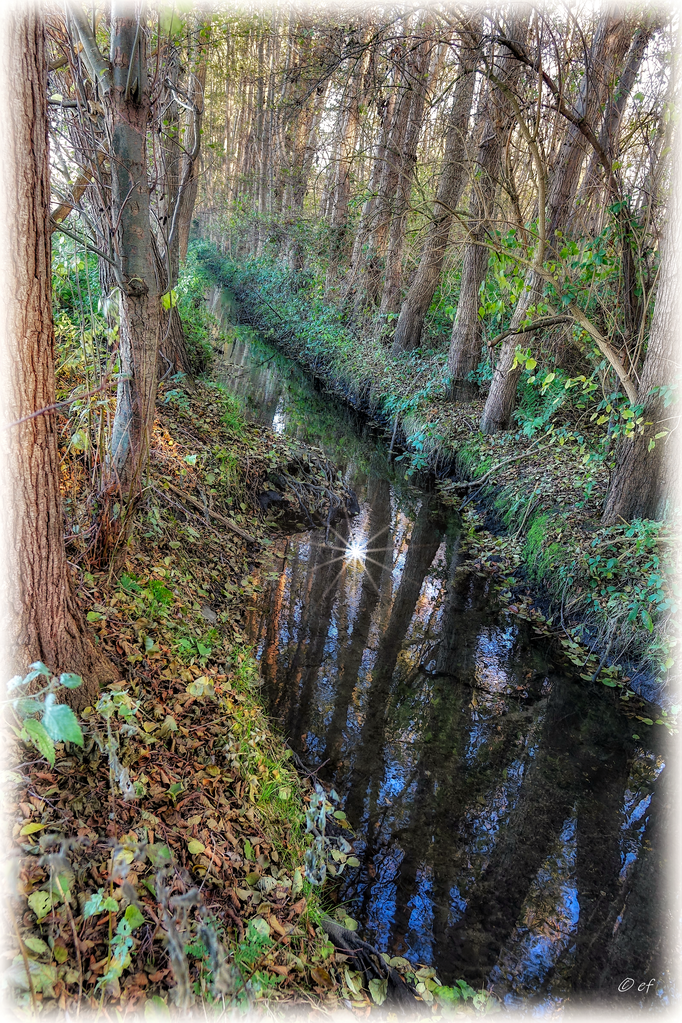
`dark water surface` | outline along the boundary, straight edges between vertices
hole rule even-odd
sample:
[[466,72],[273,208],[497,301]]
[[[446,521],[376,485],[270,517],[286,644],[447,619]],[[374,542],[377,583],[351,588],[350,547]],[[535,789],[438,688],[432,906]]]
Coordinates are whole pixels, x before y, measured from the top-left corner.
[[[361,514],[336,526],[336,532],[312,531],[289,539],[285,553],[263,576],[263,590],[251,622],[270,709],[300,757],[335,787],[357,836],[356,853],[362,864],[344,882],[339,894],[367,940],[384,950],[435,967],[442,984],[465,978],[473,987],[490,986],[506,1003],[544,1014],[569,999],[572,1005],[599,997],[641,1007],[668,1004],[673,992],[661,953],[661,837],[667,805],[662,751],[646,744],[649,730],[626,718],[613,691],[584,682],[529,625],[499,608],[489,579],[462,568],[460,519],[427,493],[410,485],[386,456],[386,440],[349,408],[318,391],[305,373],[245,327],[237,327],[220,362],[219,377],[261,423],[319,447],[342,468],[360,503]],[[228,293],[217,290],[210,301],[225,325],[235,323],[234,305]],[[656,978],[648,993],[617,992],[628,976],[638,983]]]

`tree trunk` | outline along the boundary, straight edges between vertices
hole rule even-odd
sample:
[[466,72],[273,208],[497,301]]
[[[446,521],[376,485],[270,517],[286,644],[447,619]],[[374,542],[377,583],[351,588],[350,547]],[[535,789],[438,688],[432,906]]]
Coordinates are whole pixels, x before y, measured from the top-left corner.
[[393,341],[393,352],[410,351],[419,346],[425,315],[429,308],[439,282],[450,232],[453,216],[449,211],[457,206],[466,181],[466,142],[475,82],[474,72],[480,57],[477,47],[480,36],[480,17],[470,25],[470,38],[462,40],[462,51],[460,59],[460,76],[455,90],[446,139],[442,168],[437,190],[434,217],[429,227],[418,270],[402,305]]
[[[618,151],[618,137],[623,113],[640,69],[650,40],[660,27],[660,21],[649,15],[637,29],[634,36],[618,83],[611,96],[604,115],[599,140],[600,145],[607,153],[611,162],[616,159]],[[604,169],[596,152],[592,152],[589,163],[578,193],[578,207],[584,231],[597,234],[601,229],[605,204],[599,200],[603,197]]]
[[422,126],[429,68],[437,54],[433,41],[430,37],[433,32],[433,22],[428,18],[423,25],[423,41],[415,48],[409,67],[412,80],[410,110],[404,142],[400,156],[399,171],[389,231],[383,292],[381,297],[380,312],[384,318],[398,312],[401,303],[402,259],[409,206],[417,157],[417,148]]
[[3,51],[0,62],[7,135],[0,156],[0,215],[3,224],[0,269],[2,273],[3,315],[2,378],[8,388],[5,407],[6,425],[2,433],[5,507],[5,550],[9,553],[4,584],[3,634],[13,646],[6,653],[6,668],[24,674],[30,662],[40,659],[54,672],[72,671],[82,675],[85,685],[69,692],[69,701],[76,710],[97,701],[100,683],[116,680],[117,672],[94,643],[76,599],[64,548],[64,529],[59,484],[59,458],[54,408],[12,427],[7,426],[55,403],[54,337],[52,315],[47,124],[47,57],[43,27],[34,7],[3,9],[0,35]]
[[[594,125],[612,87],[616,68],[623,58],[632,35],[632,27],[621,12],[609,7],[597,23],[586,65],[577,106],[578,112],[586,123]],[[576,125],[568,122],[565,136],[560,147],[549,187],[546,208],[546,251],[553,250],[558,230],[566,232],[573,212],[575,195],[586,150],[585,138]],[[516,348],[528,343],[530,334],[511,335],[503,342],[481,421],[482,433],[492,434],[509,428],[516,401],[516,392],[521,366],[514,366]],[[542,286],[535,273],[531,271],[512,318],[512,327],[518,327],[525,317],[527,309],[538,301],[542,293]]]
[[[584,74],[576,107],[583,120],[593,128],[599,125],[602,112],[616,86],[617,75],[634,33],[634,24],[620,8],[611,7],[606,9],[597,23]],[[557,230],[572,228],[575,211],[575,196],[588,146],[587,140],[575,124],[569,122],[557,158],[557,168],[551,178],[547,202],[547,249],[554,248]]]
[[151,235],[146,136],[149,114],[149,95],[146,74],[145,33],[139,32],[136,11],[130,0],[112,4],[112,47],[113,82],[109,112],[111,137],[112,199],[114,222],[118,224],[117,245],[121,265],[120,332],[121,377],[118,384],[116,413],[112,432],[110,462],[112,473],[130,494],[134,495],[148,456],[155,408],[160,317],[160,298]]
[[364,313],[374,307],[381,285],[382,267],[400,174],[412,95],[412,80],[404,56],[400,68],[396,68],[394,89],[395,95],[387,142],[382,155],[381,173],[376,200],[372,209],[372,222],[359,286],[355,298],[355,316],[360,319]]
[[[680,415],[675,403],[666,408],[665,393],[653,390],[671,384],[679,367],[679,356],[676,350],[676,335],[681,316],[679,254],[682,243],[682,201],[679,188],[672,188],[671,193],[668,233],[663,246],[660,277],[648,346],[640,382],[640,401],[644,406],[645,429],[631,438],[621,437],[616,448],[616,462],[601,522],[606,526],[636,518],[662,518],[679,477],[679,444],[676,428]],[[678,138],[675,150],[679,164],[682,147]],[[656,434],[669,431],[666,436],[656,439]]]
[[[158,222],[161,245],[157,245],[153,233],[152,238],[159,293],[166,294],[177,287],[179,271],[179,232],[172,230],[176,208],[179,202],[181,150],[179,139],[180,120],[176,97],[179,84],[180,61],[176,45],[170,44],[166,76],[169,82],[164,110],[164,140],[159,142],[161,148],[158,173],[161,179]],[[160,308],[160,336],[158,370],[160,378],[168,374],[170,369],[191,376],[191,370],[183,326],[176,305],[171,305],[170,311]]]
[[210,15],[202,12],[193,16],[190,66],[192,70],[188,78],[188,97],[195,110],[186,112],[184,133],[181,141],[185,151],[181,161],[180,182],[181,193],[178,215],[178,237],[179,259],[182,263],[186,258],[192,219],[198,188],[200,138],[204,107],[204,92],[206,80],[208,49],[208,41],[210,30]]
[[[348,219],[349,215],[348,202],[350,194],[351,170],[360,126],[359,107],[365,103],[365,78],[372,51],[367,45],[361,60],[351,76],[347,86],[348,97],[343,104],[339,113],[339,136],[338,153],[329,200],[330,241],[329,246],[329,258],[325,288],[328,295],[337,281],[339,263],[345,252],[348,234]],[[365,45],[369,36],[369,29],[365,29],[360,42]]]
[[[505,145],[514,124],[514,111],[504,92],[491,82],[483,99],[483,130],[475,165],[475,178],[472,188],[468,228],[470,239],[465,249],[458,302],[449,349],[447,371],[451,381],[451,395],[456,399],[470,397],[474,388],[467,378],[477,367],[481,358],[482,325],[479,315],[479,291],[488,267],[488,251],[479,244],[486,237],[493,211],[493,204]],[[494,69],[495,75],[504,85],[513,89],[521,70],[509,51],[503,50]],[[528,32],[528,12],[521,11],[510,27],[510,37],[525,44]]]
[[377,105],[381,125],[379,138],[374,150],[368,187],[368,196],[363,205],[360,218],[360,223],[354,241],[346,291],[347,299],[354,293],[356,313],[361,313],[363,303],[360,293],[364,284],[365,262],[363,250],[368,241],[378,203],[378,193],[384,164],[387,157],[387,149],[395,99],[396,95],[392,94],[384,100],[378,100]]

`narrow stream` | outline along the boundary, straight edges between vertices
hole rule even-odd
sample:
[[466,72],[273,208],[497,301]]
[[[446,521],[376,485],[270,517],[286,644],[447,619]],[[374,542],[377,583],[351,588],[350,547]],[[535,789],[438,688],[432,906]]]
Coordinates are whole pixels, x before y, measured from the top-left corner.
[[217,290],[209,301],[232,338],[218,364],[218,378],[243,401],[251,417],[277,431],[322,448],[342,469],[360,504],[360,514],[340,524],[326,542],[324,530],[296,534],[263,577],[263,590],[249,627],[260,661],[268,706],[300,757],[336,788],[354,832],[361,866],[342,879],[339,897],[367,940],[389,952],[436,968],[441,984],[464,978],[474,987],[490,986],[507,1005],[540,1014],[599,995],[626,1002],[634,993],[617,994],[624,977],[657,982],[634,1003],[666,1005],[672,990],[660,961],[656,853],[641,841],[656,832],[656,779],[664,767],[661,752],[647,745],[650,728],[638,733],[613,691],[584,682],[526,623],[498,607],[490,579],[463,568],[459,518],[424,491],[415,488],[387,458],[385,439],[362,417],[317,389],[305,372],[235,321],[235,306],[228,292]]

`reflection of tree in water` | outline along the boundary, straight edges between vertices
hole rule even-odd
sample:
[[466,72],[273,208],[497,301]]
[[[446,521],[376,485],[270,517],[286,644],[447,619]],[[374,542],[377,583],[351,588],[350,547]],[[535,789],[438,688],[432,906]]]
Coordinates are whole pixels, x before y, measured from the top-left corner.
[[[680,847],[673,847],[679,828],[679,793],[675,788],[669,767],[665,767],[655,782],[642,843],[642,850],[632,866],[620,895],[613,937],[608,946],[596,996],[601,999],[610,999],[626,977],[648,982],[652,978],[657,978],[653,989],[672,999],[678,999],[678,963],[674,959],[679,940],[680,892],[670,868],[671,863],[676,863]],[[637,983],[619,994],[619,1002],[628,1005],[651,1005],[652,995],[640,993]]]
[[[453,971],[481,984],[495,964],[524,909],[533,916],[532,903],[527,901],[534,880],[552,852],[569,818],[576,813],[576,852],[575,875],[579,915],[570,967],[571,989],[591,998],[604,970],[618,908],[622,803],[633,752],[629,725],[613,699],[582,684],[580,680],[555,674],[551,679],[551,688],[537,748],[527,764],[518,799],[496,843],[487,866],[450,938],[449,956]],[[537,886],[536,898],[542,900],[543,890]],[[553,967],[552,956],[547,955],[547,968]],[[555,877],[550,886],[557,889]]]
[[388,622],[379,642],[371,673],[371,681],[364,695],[365,715],[359,739],[354,751],[353,767],[346,804],[346,811],[351,822],[357,826],[361,820],[364,801],[370,786],[375,793],[383,775],[385,734],[392,678],[403,640],[411,620],[425,577],[441,542],[442,525],[434,520],[429,501],[425,499],[422,503],[413,527],[399,585],[395,595]]
[[392,835],[403,853],[397,883],[392,933],[392,949],[398,953],[410,947],[411,918],[420,880],[428,872],[432,905],[432,960],[442,979],[450,978],[446,937],[450,928],[452,892],[457,883],[464,896],[471,862],[476,856],[473,828],[482,819],[481,804],[486,804],[503,770],[518,755],[517,740],[520,722],[525,730],[529,720],[514,713],[498,717],[500,722],[484,743],[479,744],[472,759],[470,738],[484,717],[493,718],[502,708],[497,695],[489,707],[474,692],[479,638],[490,616],[487,583],[468,573],[458,572],[459,557],[456,543],[450,561],[443,615],[437,624],[439,643],[428,663],[436,665],[427,681],[420,672],[410,671],[399,680],[393,705],[392,733],[399,734],[409,722],[414,728],[413,749],[418,755],[403,802],[409,801],[409,821]]
[[[273,620],[280,620],[282,610],[273,603],[273,596],[280,592],[282,577],[287,571],[285,562],[279,583],[270,594],[270,604],[264,615],[266,634],[261,656],[262,669],[267,688],[272,713],[280,719],[286,733],[298,748],[302,736],[307,730],[318,673],[329,631],[333,609],[344,574],[343,563],[334,549],[321,543],[311,544],[303,584],[300,591],[294,594],[289,588],[290,598],[301,600],[295,631],[288,627],[286,645],[278,644],[278,630],[273,624]],[[347,535],[348,521],[343,519],[338,528],[339,535]],[[296,548],[294,559],[294,572],[298,573],[297,560],[301,557],[300,548]]]
[[331,718],[326,732],[325,745],[322,762],[327,764],[324,773],[332,777],[340,764],[344,734],[350,703],[357,684],[360,667],[367,643],[374,613],[380,598],[382,579],[391,563],[392,549],[390,530],[391,515],[390,490],[388,480],[381,478],[372,478],[369,482],[368,497],[370,508],[368,531],[371,542],[371,557],[367,560],[363,574],[360,600],[350,641],[339,653],[336,691]]

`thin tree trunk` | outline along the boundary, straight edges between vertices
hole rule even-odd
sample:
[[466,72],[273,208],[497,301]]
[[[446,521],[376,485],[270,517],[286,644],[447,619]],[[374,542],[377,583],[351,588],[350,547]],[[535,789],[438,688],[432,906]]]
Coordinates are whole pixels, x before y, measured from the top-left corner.
[[[481,358],[482,327],[479,315],[479,291],[487,270],[489,252],[479,244],[486,236],[493,212],[493,204],[507,138],[514,125],[514,111],[506,94],[490,81],[481,99],[483,110],[483,130],[476,160],[470,203],[468,228],[470,240],[465,247],[458,303],[449,347],[447,371],[451,381],[451,395],[457,399],[470,397],[475,387],[467,379],[477,367]],[[520,68],[508,51],[503,50],[494,67],[495,77],[508,88],[513,89],[520,75]],[[529,17],[528,11],[521,10],[510,27],[510,37],[524,44],[527,38]]]
[[368,240],[378,203],[378,196],[384,163],[387,157],[387,149],[396,95],[392,93],[386,100],[379,103],[379,115],[381,122],[379,139],[374,150],[368,187],[368,196],[363,205],[358,229],[353,246],[350,271],[348,277],[349,285],[346,291],[347,298],[355,291],[356,310],[361,310],[362,302],[360,296],[365,268],[363,249]]
[[[340,126],[338,152],[333,181],[328,199],[330,228],[329,258],[325,289],[328,294],[336,283],[340,261],[346,248],[349,214],[348,202],[350,194],[351,170],[360,127],[359,109],[366,99],[364,82],[372,51],[367,47],[360,62],[351,75],[347,88],[349,95],[339,114]],[[360,43],[365,44],[370,30],[366,28]]]
[[41,659],[53,672],[72,671],[83,676],[84,686],[68,692],[69,701],[76,710],[97,701],[100,684],[115,680],[117,672],[96,646],[76,599],[65,552],[55,409],[13,426],[8,425],[55,404],[54,336],[52,314],[47,123],[47,57],[43,27],[35,6],[23,7],[3,10],[0,22],[2,92],[7,134],[0,156],[0,216],[3,227],[0,265],[3,306],[2,378],[8,388],[2,437],[4,478],[6,575],[2,588],[5,604],[2,615],[6,649],[5,667],[23,674],[31,662]]
[[[177,287],[179,271],[179,232],[171,230],[179,200],[181,149],[179,143],[180,118],[176,96],[179,83],[180,61],[176,46],[172,43],[169,51],[167,77],[169,84],[167,102],[164,107],[164,140],[161,144],[161,155],[159,173],[161,180],[161,196],[159,204],[159,233],[161,245],[157,246],[153,233],[152,238],[159,294],[171,292]],[[169,311],[160,307],[160,336],[158,370],[161,377],[168,375],[170,369],[191,376],[191,369],[183,326],[176,305],[172,302]]]
[[402,70],[396,70],[395,95],[391,123],[383,158],[377,196],[372,211],[372,222],[359,286],[355,298],[355,315],[358,319],[375,304],[381,285],[382,261],[385,254],[397,187],[400,179],[405,137],[408,124],[412,94],[412,82],[409,70],[403,63]]
[[424,39],[415,50],[410,65],[412,81],[410,111],[399,167],[399,173],[388,237],[384,285],[381,298],[380,313],[384,318],[399,311],[401,299],[402,271],[402,259],[410,198],[417,158],[417,148],[422,127],[428,75],[432,57],[437,57],[437,51],[430,36],[433,31],[433,22],[428,18],[423,25]]
[[186,258],[192,219],[198,188],[200,138],[204,107],[204,93],[206,81],[209,36],[210,32],[210,15],[206,13],[198,13],[193,18],[190,66],[193,72],[188,76],[188,97],[195,110],[186,112],[185,127],[182,143],[185,150],[181,163],[181,171],[180,184],[181,192],[178,216],[178,236],[179,258],[182,263]]
[[436,208],[426,238],[418,270],[402,305],[393,341],[393,352],[414,350],[419,344],[425,318],[439,282],[453,218],[451,211],[457,206],[466,182],[467,168],[465,163],[467,135],[475,84],[475,68],[480,58],[477,46],[480,35],[481,17],[471,23],[469,39],[463,39],[460,61],[460,77],[455,90],[446,139],[443,163],[436,196]]

